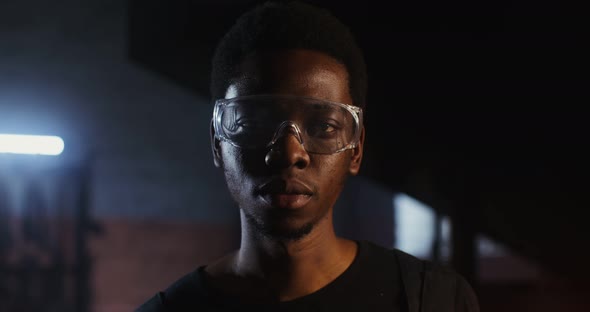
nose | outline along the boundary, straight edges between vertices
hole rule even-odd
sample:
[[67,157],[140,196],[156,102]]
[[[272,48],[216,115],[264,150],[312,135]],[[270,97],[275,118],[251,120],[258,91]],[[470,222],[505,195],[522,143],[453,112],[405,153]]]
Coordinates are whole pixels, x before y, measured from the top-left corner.
[[293,166],[300,169],[306,168],[310,161],[309,155],[303,145],[303,141],[299,130],[297,126],[290,122],[286,122],[280,125],[273,139],[269,144],[270,150],[266,153],[265,161],[268,166],[280,168],[288,168]]

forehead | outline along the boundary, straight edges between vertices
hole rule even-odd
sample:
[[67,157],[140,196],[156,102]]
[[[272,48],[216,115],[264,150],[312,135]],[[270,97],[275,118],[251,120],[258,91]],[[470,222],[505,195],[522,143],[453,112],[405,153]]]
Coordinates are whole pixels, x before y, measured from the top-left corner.
[[228,87],[225,97],[230,98],[238,96],[261,94],[273,94],[296,95],[310,97],[348,104],[352,104],[348,83],[348,74],[344,65],[325,53],[308,50],[285,50],[260,53],[254,54],[246,58],[240,67],[238,76]]

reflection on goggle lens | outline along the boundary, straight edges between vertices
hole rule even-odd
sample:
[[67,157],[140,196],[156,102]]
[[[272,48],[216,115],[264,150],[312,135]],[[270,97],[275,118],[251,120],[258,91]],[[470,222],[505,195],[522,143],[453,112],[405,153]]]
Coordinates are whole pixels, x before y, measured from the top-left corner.
[[358,142],[362,121],[362,112],[359,107],[309,98],[290,96],[263,96],[250,96],[216,101],[213,119],[216,137],[235,146],[243,148],[262,148],[274,144],[281,136],[289,134],[296,135],[307,152],[314,153],[331,154],[355,147]]

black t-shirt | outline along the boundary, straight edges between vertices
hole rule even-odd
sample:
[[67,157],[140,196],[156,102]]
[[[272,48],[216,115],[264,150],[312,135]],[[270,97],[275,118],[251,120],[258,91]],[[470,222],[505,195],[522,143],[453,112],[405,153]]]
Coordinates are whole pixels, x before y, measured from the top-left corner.
[[219,292],[208,286],[204,270],[204,266],[189,274],[171,286],[166,292],[160,293],[142,306],[138,311],[237,311],[365,311],[406,311],[406,302],[403,290],[398,263],[389,250],[367,241],[358,241],[358,254],[348,269],[333,281],[316,292],[290,301],[267,304],[242,304],[238,299]]

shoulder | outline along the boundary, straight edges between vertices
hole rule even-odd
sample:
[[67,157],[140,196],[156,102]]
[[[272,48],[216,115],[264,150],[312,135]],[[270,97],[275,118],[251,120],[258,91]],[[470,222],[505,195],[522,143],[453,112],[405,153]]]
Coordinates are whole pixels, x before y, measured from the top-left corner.
[[463,276],[450,267],[432,262],[433,261],[423,260],[397,249],[391,249],[390,252],[397,258],[400,268],[402,279],[409,299],[415,301],[414,304],[424,307],[424,311],[438,311],[436,307],[446,306],[453,307],[452,311],[467,312],[479,312],[479,305],[477,297],[472,287]]
[[145,302],[140,306],[136,309],[135,308],[134,312],[162,312],[166,311],[164,304],[163,292],[158,292],[158,293]]
[[135,312],[153,312],[178,311],[182,308],[195,308],[204,304],[205,295],[206,297],[205,289],[201,281],[201,276],[203,267],[200,267],[192,272],[185,275],[173,283],[164,291],[160,291],[135,310]]
[[432,264],[430,269],[426,269],[424,273],[424,281],[423,294],[429,302],[423,302],[426,306],[430,305],[433,306],[443,301],[447,301],[450,305],[454,307],[453,311],[462,312],[479,312],[479,305],[477,297],[472,287],[462,275],[450,268],[443,266]]

